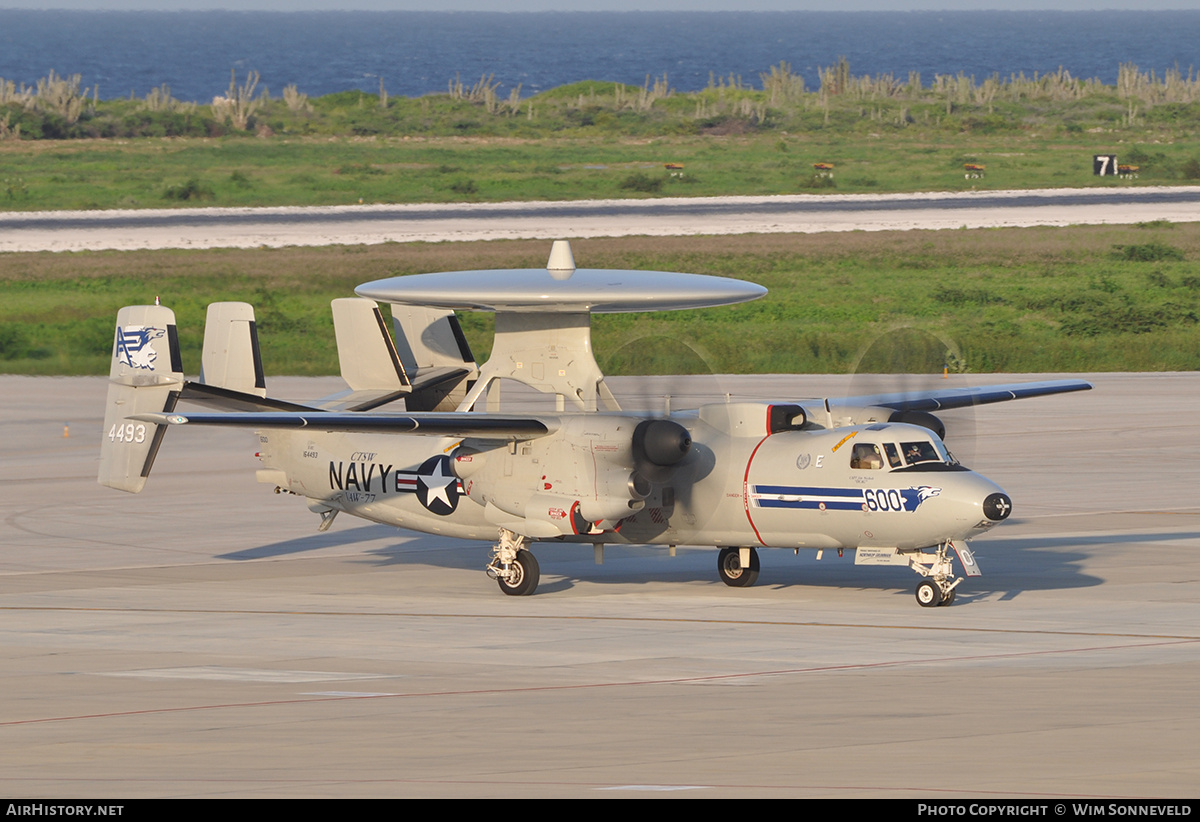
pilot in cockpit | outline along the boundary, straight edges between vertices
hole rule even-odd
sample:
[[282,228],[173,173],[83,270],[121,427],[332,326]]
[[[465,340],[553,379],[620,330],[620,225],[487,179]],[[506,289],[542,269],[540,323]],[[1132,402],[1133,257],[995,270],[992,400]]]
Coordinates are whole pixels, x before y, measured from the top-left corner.
[[853,449],[851,457],[851,469],[874,470],[881,469],[883,465],[883,458],[877,445],[866,443],[856,443]]

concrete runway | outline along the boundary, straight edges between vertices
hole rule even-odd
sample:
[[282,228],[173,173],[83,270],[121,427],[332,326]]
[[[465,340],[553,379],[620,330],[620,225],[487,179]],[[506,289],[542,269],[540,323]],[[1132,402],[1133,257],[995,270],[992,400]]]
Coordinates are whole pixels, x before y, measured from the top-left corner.
[[[730,589],[718,582],[713,551],[610,548],[601,567],[584,547],[541,547],[542,587],[530,598],[506,598],[484,574],[486,545],[410,534],[343,517],[324,535],[301,502],[254,484],[254,440],[244,432],[171,431],[145,493],[128,496],[96,485],[104,379],[0,377],[2,552],[0,557],[0,792],[11,797],[634,797],[1033,797],[1194,797],[1200,782],[1200,714],[1195,710],[1200,661],[1200,448],[1196,422],[1200,374],[1098,374],[1094,391],[978,408],[974,466],[1004,486],[1016,504],[1015,517],[973,544],[985,576],[964,581],[953,607],[922,610],[913,599],[916,576],[904,568],[855,567],[851,558],[763,550],[760,582],[752,589]],[[846,392],[845,377],[716,379],[734,395],[811,396]],[[337,380],[268,380],[273,394],[296,398],[324,394]]]
[[1189,222],[1200,220],[1200,186],[1108,188],[946,192],[876,195],[801,195],[544,202],[471,203],[313,207],[144,209],[131,211],[0,212],[0,252],[283,246],[602,237],[705,235],[794,232],[935,229],[1086,224],[1122,224],[1158,220]]

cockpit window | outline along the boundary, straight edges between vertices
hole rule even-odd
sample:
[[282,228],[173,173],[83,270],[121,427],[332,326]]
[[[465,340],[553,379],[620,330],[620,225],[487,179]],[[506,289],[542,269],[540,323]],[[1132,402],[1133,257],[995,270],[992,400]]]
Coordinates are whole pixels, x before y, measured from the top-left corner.
[[948,461],[930,441],[901,442],[901,450],[907,465],[913,465],[928,462],[944,462]]
[[877,445],[870,443],[856,443],[853,448],[851,456],[851,469],[874,470],[882,469],[884,465],[882,453]]
[[935,448],[943,460],[950,465],[958,466],[959,464],[958,460],[951,454],[940,439],[935,439],[934,444]]
[[903,464],[896,444],[892,443],[885,443],[884,447],[889,465],[891,468],[895,468],[899,467]]

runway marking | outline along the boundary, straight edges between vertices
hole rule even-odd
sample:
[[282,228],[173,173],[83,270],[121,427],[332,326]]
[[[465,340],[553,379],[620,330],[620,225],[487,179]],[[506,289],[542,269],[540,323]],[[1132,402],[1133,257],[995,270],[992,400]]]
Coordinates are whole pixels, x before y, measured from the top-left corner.
[[0,722],[0,728],[37,724],[248,708],[261,708],[359,700],[394,699],[544,693],[664,685],[691,684],[742,680],[754,677],[783,676],[886,669],[961,662],[1029,658],[1104,651],[1111,651],[1198,643],[1200,639],[1183,640],[1006,653],[917,658],[880,662],[843,664],[686,677],[587,683],[564,685],[526,686],[418,692],[402,694],[331,696],[268,700],[143,709],[15,720]]
[[398,696],[402,695],[395,692],[364,692],[342,691],[330,691],[326,692],[306,692],[301,695],[308,696],[348,696],[350,697],[357,696],[384,697],[389,696]]
[[219,681],[240,681],[290,683],[396,678],[388,674],[361,674],[329,672],[235,668],[215,666],[198,666],[161,669],[150,669],[113,672],[95,672],[101,676]]
[[711,790],[714,786],[702,785],[621,785],[619,786],[607,786],[595,788],[598,790],[615,790],[638,791],[661,792],[696,790]]

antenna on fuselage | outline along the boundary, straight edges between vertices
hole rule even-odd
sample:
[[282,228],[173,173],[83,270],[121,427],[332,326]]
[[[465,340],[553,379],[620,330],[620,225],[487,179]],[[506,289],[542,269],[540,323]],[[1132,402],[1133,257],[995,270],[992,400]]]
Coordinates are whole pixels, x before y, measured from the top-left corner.
[[575,264],[569,241],[563,240],[554,240],[546,269],[555,280],[568,280],[575,270]]

